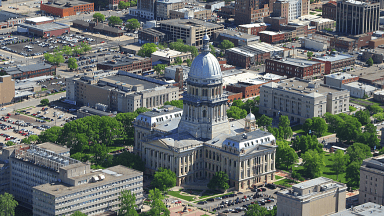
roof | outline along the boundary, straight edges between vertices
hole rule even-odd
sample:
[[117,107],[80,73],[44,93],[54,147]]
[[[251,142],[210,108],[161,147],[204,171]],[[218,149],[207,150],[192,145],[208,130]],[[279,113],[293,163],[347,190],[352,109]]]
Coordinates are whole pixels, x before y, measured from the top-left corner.
[[95,109],[90,107],[84,106],[80,108],[77,112],[84,112],[89,113],[94,115],[105,116],[109,116],[113,117],[114,115],[114,114],[100,110]]
[[170,58],[176,57],[179,56],[188,55],[192,54],[190,52],[186,52],[186,53],[174,50],[158,50],[154,52],[150,55],[152,56],[156,56]]
[[69,153],[70,149],[53,143],[47,142],[44,143],[36,145],[40,148],[52,151],[56,153],[57,154],[65,153]]
[[98,63],[98,65],[103,65],[115,67],[123,66],[133,64],[134,62],[145,61],[143,60],[148,60],[148,58],[145,58],[137,56],[138,57],[131,57],[133,58],[128,57],[106,61]]
[[252,57],[255,55],[268,52],[283,52],[284,50],[285,49],[263,42],[259,42],[261,43],[257,43],[246,46],[236,47],[229,49],[225,52],[234,52],[241,55]]
[[347,73],[335,73],[333,74],[325,75],[325,77],[334,79],[343,80],[353,78],[359,77],[358,76]]
[[271,61],[278,62],[285,64],[286,64],[298,67],[306,67],[311,66],[317,64],[321,64],[321,62],[305,60],[306,59],[291,58],[287,58],[285,59],[271,59]]
[[11,75],[16,74],[18,74],[24,72],[34,71],[48,69],[52,67],[52,65],[45,63],[36,63],[38,64],[26,65],[28,66],[12,67],[3,69],[6,73]]
[[162,24],[169,25],[185,29],[198,28],[222,28],[225,26],[209,22],[206,22],[202,20],[194,19],[168,19],[170,20],[165,20],[157,22],[160,24],[161,27]]
[[0,13],[0,22],[5,22],[11,19],[24,18],[27,16],[21,14],[9,12],[10,11],[1,10]]
[[139,115],[138,117],[142,115],[142,116],[155,117],[178,112],[183,111],[183,109],[176,107],[168,105],[165,105],[164,108],[160,109],[154,109],[151,111],[146,112]]
[[258,33],[260,34],[264,34],[273,36],[274,35],[278,35],[279,33],[271,31],[262,31]]
[[75,24],[81,25],[85,27],[88,27],[89,26],[89,22],[88,22],[81,20],[73,20],[72,23]]
[[357,82],[350,82],[352,83],[343,84],[343,86],[347,86],[353,88],[364,89],[366,93],[367,92],[372,92],[376,90],[377,90],[377,88],[373,86],[364,84]]
[[96,25],[93,29],[106,31],[116,33],[123,33],[124,31],[117,28],[111,27],[107,25],[100,23],[97,24],[99,25]]
[[384,215],[384,207],[375,203],[369,202],[353,207],[349,208],[333,214],[329,216],[331,216],[376,216],[380,216]]
[[228,35],[234,37],[238,39],[250,39],[259,40],[259,36],[254,35],[240,32],[232,30],[225,29],[223,30],[215,32],[220,34],[221,35],[225,35],[223,36]]
[[167,4],[180,3],[185,1],[182,0],[157,0],[157,3]]
[[249,140],[260,138],[267,136],[273,135],[271,133],[260,130],[256,130],[251,132],[248,132],[245,137],[243,134],[230,137],[227,138],[227,140],[231,140],[237,142],[243,142]]
[[205,51],[200,54],[194,59],[190,68],[190,71],[188,75],[188,80],[192,80],[196,78],[197,79],[206,81],[206,79],[220,79],[222,78],[222,74],[220,65],[216,57],[211,54],[210,52],[206,51]]
[[55,19],[49,17],[43,16],[40,17],[26,18],[26,22],[27,21],[38,23],[40,22],[51,21]]
[[[56,0],[55,3],[44,2],[43,4],[48,5],[52,7],[61,8],[69,8],[75,6],[83,5],[88,4],[92,4],[89,2],[78,0],[73,0],[69,1],[65,0]],[[67,4],[68,3],[70,4]]]
[[316,185],[320,185],[326,183],[333,180],[330,179],[325,177],[317,177],[319,178],[309,180],[292,186],[292,187],[301,188],[299,189],[304,189],[316,186]]
[[330,62],[344,60],[355,59],[355,57],[347,54],[338,54],[330,56],[326,55],[328,56],[313,57],[313,59],[318,60]]
[[49,31],[53,31],[63,29],[70,28],[70,26],[65,24],[54,22],[52,23],[50,23],[38,25],[23,24],[19,24],[19,26],[24,28],[33,29],[38,31],[42,31],[44,32]]
[[165,36],[166,34],[160,31],[153,28],[147,28],[145,29],[139,30],[139,34],[140,32],[144,33],[149,34],[153,36]]
[[239,27],[250,28],[255,27],[268,26],[264,23],[256,23],[252,24],[247,24],[239,25]]

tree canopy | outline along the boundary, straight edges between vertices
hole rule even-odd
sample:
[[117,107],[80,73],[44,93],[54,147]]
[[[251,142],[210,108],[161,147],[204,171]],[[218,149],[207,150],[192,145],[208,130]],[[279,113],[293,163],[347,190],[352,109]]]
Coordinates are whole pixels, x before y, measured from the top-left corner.
[[86,216],[88,215],[79,211],[75,211],[72,215],[71,213],[71,216]]
[[228,40],[223,40],[220,45],[220,48],[225,50],[228,49],[233,48],[234,46],[233,42],[232,42]]
[[142,57],[151,57],[151,54],[156,51],[157,51],[157,45],[153,43],[145,43],[145,44],[141,46],[140,50],[138,51],[138,55]]
[[128,2],[120,1],[118,5],[118,8],[121,9],[125,9],[129,7],[130,7],[130,2]]
[[219,171],[215,173],[212,178],[209,182],[207,186],[208,188],[213,189],[219,189],[226,190],[229,188],[229,184],[228,183],[229,179],[228,174],[222,171]]
[[169,48],[180,52],[191,52],[192,56],[195,57],[198,55],[198,51],[196,47],[194,46],[185,45],[183,40],[178,38],[176,42],[172,42],[169,44]]
[[296,151],[300,151],[301,154],[303,154],[307,152],[309,150],[316,150],[317,152],[321,152],[322,150],[322,146],[319,142],[316,136],[314,135],[310,136],[312,135],[306,134],[308,135],[303,135],[299,137],[295,137],[297,138],[292,141],[292,146]]
[[40,99],[40,104],[44,106],[48,106],[50,102],[49,103],[49,99],[42,99],[41,101]]
[[310,149],[302,155],[303,164],[304,170],[307,176],[311,178],[316,178],[321,176],[322,174],[323,167],[325,166],[324,159],[325,158],[324,153],[320,153],[315,150],[312,150]]
[[257,121],[258,127],[265,127],[263,128],[271,127],[272,125],[272,123],[273,119],[263,114]]
[[[155,189],[149,191],[148,198],[149,200],[153,200],[152,201],[150,205],[151,208],[149,212],[151,216],[152,215],[157,215],[170,216],[170,212],[166,207],[165,203],[163,201],[164,197],[159,189],[155,188]],[[164,214],[161,214],[162,213]]]
[[78,67],[77,60],[74,58],[69,58],[68,61],[68,68],[73,69],[77,69]]
[[370,65],[368,66],[373,66],[374,62],[371,56],[366,62],[366,64]]
[[140,28],[140,22],[136,19],[132,18],[127,20],[128,24],[126,26],[128,29],[133,30]]
[[242,119],[246,117],[247,113],[247,111],[236,106],[231,106],[229,110],[227,110],[227,116],[230,118],[238,119]]
[[172,187],[176,186],[176,174],[173,172],[171,170],[160,167],[155,173],[154,178],[151,182],[151,186],[157,188],[162,191],[165,191]]
[[183,101],[181,100],[175,100],[171,101],[168,101],[163,104],[166,105],[171,105],[177,107],[181,109],[183,109]]
[[122,190],[119,197],[120,203],[120,208],[118,211],[118,215],[127,216],[137,216],[139,215],[136,210],[137,206],[136,203],[136,199],[135,194],[130,191],[132,190]]
[[108,18],[108,24],[114,26],[114,25],[118,25],[122,24],[123,21],[122,21],[120,17],[114,16],[112,16]]
[[163,73],[164,69],[165,71],[166,65],[164,64],[158,64],[153,67],[153,68],[156,72],[158,75],[164,74]]
[[297,161],[298,157],[298,156],[293,148],[290,147],[288,142],[284,140],[282,141],[277,141],[278,148],[276,150],[276,166],[280,168],[284,168],[287,169]]
[[5,193],[0,195],[0,215],[3,216],[14,216],[15,214],[15,208],[18,206],[18,202],[15,200],[14,199],[13,195],[6,192]]
[[337,150],[332,156],[332,161],[333,163],[331,169],[335,172],[337,176],[336,180],[338,180],[338,177],[340,173],[344,173],[349,162],[349,155],[344,153],[342,150]]
[[362,125],[365,125],[371,122],[370,118],[370,114],[368,110],[363,110],[365,111],[360,110],[355,113],[355,116]]
[[95,21],[99,20],[97,21],[101,22],[105,21],[105,16],[102,14],[97,12],[93,15],[94,21]]

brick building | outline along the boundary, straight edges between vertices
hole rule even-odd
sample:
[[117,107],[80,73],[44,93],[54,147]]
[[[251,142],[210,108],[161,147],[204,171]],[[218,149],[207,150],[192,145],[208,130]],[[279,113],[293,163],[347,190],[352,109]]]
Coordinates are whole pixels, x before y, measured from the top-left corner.
[[68,34],[70,31],[70,26],[65,24],[54,22],[50,23],[38,25],[24,24],[20,24],[18,27],[18,31],[25,32],[27,32],[32,35],[46,38],[49,37],[59,36],[64,34]]
[[266,73],[271,73],[280,75],[289,77],[287,78],[296,77],[302,79],[311,79],[312,77],[323,76],[325,68],[325,64],[320,62],[312,61],[301,59],[288,58],[286,59],[267,59],[265,65],[266,63]]
[[261,32],[259,32],[260,39],[263,43],[264,42],[272,44],[280,43],[285,41],[285,34],[281,32],[263,31]]
[[1,12],[0,10],[0,28],[4,28],[13,27],[20,24],[25,22],[26,16],[21,14],[14,13],[2,10]]
[[99,32],[107,35],[114,36],[122,36],[124,32],[124,31],[117,28],[112,27],[102,23],[94,22],[86,22],[82,20],[74,20],[73,22],[72,20],[73,26],[73,27],[81,29],[84,29],[95,32]]
[[267,0],[236,0],[235,9],[235,22],[237,25],[242,24],[247,24],[254,23],[257,21],[261,20],[265,17],[268,17],[270,14],[269,1]]
[[322,17],[324,18],[328,18],[334,20],[336,20],[336,16],[337,2],[335,1],[331,1],[327,2],[328,3],[322,5]]
[[336,54],[332,56],[328,56],[314,57],[312,59],[313,61],[317,61],[320,62],[325,63],[325,69],[324,73],[327,74],[333,73],[351,66],[355,65],[355,60],[357,59],[353,56],[346,54]]
[[217,13],[218,16],[224,19],[228,19],[236,17],[235,16],[235,7],[231,5],[226,5],[228,6],[221,7],[221,8]]
[[225,92],[228,96],[228,102],[230,103],[236,100],[241,100],[242,98],[242,93],[240,92],[236,92],[238,93],[228,91],[224,91],[224,94]]
[[38,64],[28,65],[27,66],[11,67],[2,69],[2,72],[5,72],[6,74],[11,75],[12,79],[19,79],[19,80],[42,76],[50,76],[55,74],[56,72],[56,66],[44,63],[45,64],[39,63]]
[[371,39],[371,35],[367,34],[363,34],[361,35],[349,36],[333,37],[331,38],[330,43],[330,47],[331,49],[335,49],[338,51],[348,52],[352,52],[353,50],[357,50],[364,47],[368,47],[369,43]]
[[226,86],[226,90],[232,92],[237,93],[241,93],[243,99],[246,98],[254,97],[260,94],[260,86],[272,82],[279,82],[280,80],[281,79],[271,80],[256,79],[252,80],[248,80],[232,84]]
[[384,43],[384,38],[377,38],[379,39],[371,40],[369,41],[368,45],[370,49],[374,49],[378,47],[379,46],[383,45]]
[[46,14],[48,14],[61,17],[65,17],[79,14],[83,12],[93,12],[94,10],[94,3],[91,3],[83,1],[75,0],[71,0],[73,1],[59,1],[43,3],[40,4],[40,10],[44,12]]
[[146,71],[151,70],[152,66],[152,63],[151,58],[146,58],[138,57],[130,58],[126,57],[126,58],[112,60],[98,63],[97,65],[97,69],[100,70],[121,70],[129,72],[136,74],[140,74],[144,71]]
[[43,16],[42,17],[38,17],[28,18],[25,19],[25,23],[28,24],[35,25],[39,25],[44,24],[51,23],[55,20],[54,19],[49,17]]
[[211,15],[212,13],[210,9],[206,9],[198,7],[193,7],[195,8],[184,8],[176,10],[170,10],[169,13],[170,19],[195,19],[204,20],[211,19]]
[[252,24],[248,24],[240,25],[238,27],[238,31],[241,32],[248,34],[257,35],[259,35],[259,32],[264,31],[266,30],[267,26],[265,23],[256,23]]
[[265,23],[270,25],[268,26],[270,30],[277,31],[281,30],[281,26],[284,25],[286,25],[288,22],[287,18],[283,17],[265,17],[264,20]]
[[152,28],[147,28],[149,29],[143,29],[138,31],[138,37],[139,43],[153,43],[158,44],[162,42],[166,41],[167,35],[164,33],[156,29]]

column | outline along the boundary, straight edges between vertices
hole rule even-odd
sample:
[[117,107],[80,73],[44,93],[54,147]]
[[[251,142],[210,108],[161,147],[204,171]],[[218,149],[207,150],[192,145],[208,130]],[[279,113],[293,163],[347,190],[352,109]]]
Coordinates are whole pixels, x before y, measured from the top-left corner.
[[160,152],[158,151],[155,152],[157,157],[156,159],[157,167],[155,165],[155,169],[157,169],[158,166],[159,168],[159,162]]
[[238,178],[239,180],[242,179],[241,176],[241,161],[237,161],[239,162],[237,167],[238,169]]

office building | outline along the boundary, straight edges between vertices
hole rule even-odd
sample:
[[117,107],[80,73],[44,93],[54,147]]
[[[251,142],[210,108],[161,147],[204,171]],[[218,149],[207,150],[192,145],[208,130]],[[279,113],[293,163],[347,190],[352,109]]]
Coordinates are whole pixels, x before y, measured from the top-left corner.
[[314,61],[321,62],[325,64],[325,69],[324,73],[326,74],[330,74],[336,72],[340,70],[350,70],[355,64],[356,59],[354,56],[346,54],[334,54],[330,56],[324,55],[326,56],[321,56],[313,57],[312,60]]
[[324,75],[325,71],[325,64],[320,62],[306,60],[304,59],[287,58],[283,59],[266,59],[266,73],[272,73],[289,77],[287,78],[296,77],[302,79],[311,79],[314,77],[320,77]]
[[349,53],[355,51],[360,50],[360,48],[364,48],[369,46],[369,42],[371,39],[371,35],[369,34],[362,34],[358,35],[340,36],[334,36],[330,38],[330,46],[328,46],[332,49],[335,49],[340,52],[347,52]]
[[225,1],[213,1],[215,2],[210,2],[205,5],[206,10],[207,9],[209,9],[212,11],[210,12],[218,11],[223,7],[225,6]]
[[212,23],[202,21],[204,20],[190,19],[172,19],[170,20],[159,21],[160,26],[160,30],[168,35],[168,39],[171,41],[177,41],[177,39],[183,39],[184,44],[195,46],[201,46],[203,41],[203,37],[206,33],[210,36],[212,36],[214,31],[223,30],[225,26]]
[[244,33],[254,35],[258,35],[259,32],[266,30],[267,26],[265,23],[256,23],[252,24],[248,24],[240,25],[238,27],[238,31]]
[[155,0],[138,0],[137,3],[137,8],[135,9],[129,9],[129,11],[130,15],[139,17],[144,19],[151,20],[155,19],[156,5]]
[[185,7],[185,3],[183,1],[179,0],[158,0],[160,1],[156,1],[156,18],[157,20],[161,20],[170,19],[170,10],[177,10],[182,9]]
[[164,50],[159,50],[152,53],[151,56],[152,62],[155,62],[160,61],[164,64],[170,65],[174,63],[175,63],[176,59],[180,59],[183,62],[187,60],[188,59],[192,59],[192,55],[191,52],[181,52],[173,50],[171,50],[168,48]]
[[358,76],[347,73],[343,73],[339,72],[341,73],[337,73],[326,75],[324,77],[324,84],[335,87],[340,88],[342,87],[342,85],[354,82],[356,82],[360,79],[359,78]]
[[50,37],[61,36],[59,35],[68,34],[70,31],[70,26],[65,24],[54,22],[50,23],[44,24],[39,25],[23,24],[18,24],[17,31],[20,33],[27,33],[34,36],[43,37],[45,38]]
[[309,0],[278,0],[274,3],[273,8],[273,15],[277,17],[282,17],[287,18],[288,21],[290,21],[298,18],[302,16],[310,14],[309,13],[309,8],[310,4]]
[[235,47],[240,46],[246,46],[252,44],[258,43],[260,39],[260,37],[255,35],[245,33],[237,32],[239,31],[230,30],[224,29],[226,30],[215,31],[213,37],[213,41],[216,41],[217,44],[220,44],[223,40],[227,40],[231,41],[234,45]]
[[255,23],[260,20],[270,15],[269,1],[267,0],[236,0],[235,7],[235,22],[237,25],[242,24],[248,24]]
[[12,102],[15,96],[15,82],[10,75],[2,75],[4,76],[0,76],[0,101],[1,105],[8,104]]
[[221,10],[217,11],[217,16],[224,18],[222,19],[227,19],[234,18],[235,16],[235,7],[232,5],[228,5],[221,7]]
[[37,63],[37,64],[22,66],[11,67],[7,68],[3,68],[1,71],[6,73],[7,75],[11,75],[12,79],[16,79],[20,80],[27,79],[35,77],[44,76],[51,76],[56,74],[56,66],[51,65],[46,63]]
[[118,59],[109,60],[104,62],[101,62],[97,64],[97,70],[122,70],[136,74],[142,75],[143,71],[148,71],[152,69],[152,63],[151,58],[145,58],[138,56],[134,56],[136,57],[126,57]]
[[320,177],[315,179],[309,180],[292,186],[292,189],[286,189],[277,192],[277,216],[322,216],[340,212],[346,209],[346,196],[347,186],[344,184],[325,177]]
[[336,20],[336,14],[337,2],[335,1],[330,1],[322,5],[322,17],[324,18],[328,18],[332,20]]
[[261,31],[260,33],[259,31],[260,40],[263,42],[265,42],[270,44],[274,44],[284,42],[286,39],[284,32],[280,32],[266,31]]
[[66,84],[67,88],[66,95],[66,99],[70,101],[76,102],[77,105],[82,105],[94,107],[98,103],[104,104],[108,106],[110,111],[127,112],[132,112],[141,107],[145,107],[150,109],[163,106],[165,102],[179,99],[179,91],[177,87],[175,87],[168,83],[152,78],[134,74],[133,73],[119,70],[120,71],[94,72],[87,73],[83,76],[78,78],[66,78]]
[[336,23],[336,31],[340,33],[355,35],[370,33],[378,30],[379,28],[380,7],[380,3],[367,2],[351,0],[343,0],[337,2]]
[[169,11],[170,19],[195,19],[204,20],[206,21],[211,18],[212,13],[210,9],[206,9],[201,7],[190,7],[192,8],[187,7],[189,8],[184,8],[175,10],[171,10]]
[[204,35],[204,47],[202,53],[194,59],[187,80],[187,90],[183,95],[183,111],[170,106],[140,114],[134,122],[135,132],[135,138],[134,153],[139,154],[146,164],[146,173],[152,174],[160,167],[165,167],[176,173],[177,182],[178,186],[212,178],[215,173],[220,170],[228,174],[230,187],[234,187],[238,190],[243,190],[252,186],[267,183],[274,179],[276,144],[275,137],[271,134],[257,129],[255,116],[251,113],[243,120],[229,122],[226,112],[228,97],[223,92],[222,73],[217,59],[210,53],[209,44],[209,37]]
[[275,117],[280,115],[287,115],[292,123],[295,122],[303,124],[307,118],[317,117],[321,117],[327,112],[334,114],[344,113],[349,111],[349,100],[350,94],[347,90],[313,82],[296,78],[291,78],[279,83],[274,83],[274,82],[263,85],[260,88],[260,98],[259,113]]
[[372,202],[379,205],[384,205],[383,195],[384,191],[383,186],[384,188],[384,182],[383,173],[384,169],[383,167],[384,159],[383,155],[370,158],[364,160],[360,168],[360,176],[359,199],[359,204],[363,204],[367,202]]
[[40,10],[45,14],[47,14],[62,17],[77,15],[81,13],[88,12],[93,12],[94,10],[94,3],[91,3],[79,0],[74,0],[70,1],[51,1],[45,2],[40,4]]

